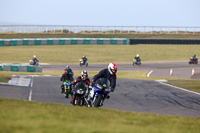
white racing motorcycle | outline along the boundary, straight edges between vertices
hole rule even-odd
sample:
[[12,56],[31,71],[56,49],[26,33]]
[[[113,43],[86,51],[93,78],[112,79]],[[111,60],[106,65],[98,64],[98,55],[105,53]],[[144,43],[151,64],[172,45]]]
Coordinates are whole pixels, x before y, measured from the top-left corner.
[[39,62],[36,62],[35,65],[33,60],[29,60],[30,64],[30,65],[34,65],[38,66],[39,64]]
[[80,59],[80,65],[81,67],[85,65],[87,68],[88,64],[88,60],[84,62],[84,60],[82,59]]

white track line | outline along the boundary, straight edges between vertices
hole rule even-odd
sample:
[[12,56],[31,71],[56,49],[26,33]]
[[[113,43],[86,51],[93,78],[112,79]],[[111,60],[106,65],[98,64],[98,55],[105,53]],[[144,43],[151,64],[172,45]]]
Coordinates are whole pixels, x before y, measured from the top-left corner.
[[182,88],[168,84],[161,82],[157,81],[158,83],[168,86],[181,90],[195,94],[200,95],[200,93],[192,91]]
[[150,77],[150,75],[153,71],[152,69],[147,75],[147,77]]
[[29,100],[30,102],[32,98],[32,93],[33,81],[33,75],[32,78],[30,87]]

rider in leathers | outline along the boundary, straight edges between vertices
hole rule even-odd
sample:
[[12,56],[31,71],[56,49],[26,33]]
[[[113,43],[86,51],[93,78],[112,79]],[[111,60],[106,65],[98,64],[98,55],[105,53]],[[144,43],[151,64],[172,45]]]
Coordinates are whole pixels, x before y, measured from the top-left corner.
[[138,54],[133,58],[138,62],[141,60],[139,56],[139,54]]
[[82,57],[84,64],[85,64],[88,59],[87,60],[86,56],[84,56]]
[[75,92],[74,88],[75,90],[75,85],[80,82],[83,82],[87,85],[86,90],[87,88],[85,96],[87,97],[89,92],[88,88],[89,90],[89,87],[90,83],[91,85],[90,79],[88,77],[88,72],[84,70],[81,72],[81,76],[78,76],[75,81],[76,82],[74,82],[70,85],[72,85],[72,96],[71,103],[74,103],[75,98],[74,100],[75,96]]
[[32,65],[36,65],[37,62],[39,62],[37,58],[36,59],[36,55],[34,55],[32,61],[33,59],[34,64]]
[[[73,72],[68,65],[67,65],[65,70],[60,79],[60,81],[64,81],[63,82],[67,80],[69,80],[71,83],[73,80]],[[62,89],[61,93],[64,93],[64,86],[62,83],[61,88]],[[70,87],[70,92],[71,90],[71,85]]]
[[[111,87],[111,92],[114,92],[114,90],[116,86],[116,79],[117,65],[113,63],[109,63],[108,68],[106,69],[101,70],[98,74],[93,77],[92,81],[92,85],[94,85],[96,80],[100,78],[106,78],[110,81]],[[110,96],[106,97],[109,98],[109,97]]]

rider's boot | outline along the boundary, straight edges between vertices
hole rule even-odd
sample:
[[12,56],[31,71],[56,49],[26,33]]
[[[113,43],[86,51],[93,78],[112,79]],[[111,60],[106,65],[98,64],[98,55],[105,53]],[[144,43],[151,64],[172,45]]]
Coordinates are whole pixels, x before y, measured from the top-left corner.
[[64,93],[64,87],[65,86],[61,85],[61,93]]

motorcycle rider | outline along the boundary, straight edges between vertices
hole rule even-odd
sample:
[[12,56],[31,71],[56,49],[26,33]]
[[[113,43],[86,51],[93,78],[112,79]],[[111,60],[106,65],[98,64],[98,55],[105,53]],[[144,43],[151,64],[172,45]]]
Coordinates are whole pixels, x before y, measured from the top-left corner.
[[75,85],[80,82],[82,82],[86,84],[87,85],[86,90],[86,94],[85,95],[87,98],[89,91],[89,86],[91,83],[89,78],[88,77],[88,72],[85,70],[84,69],[81,73],[81,76],[78,76],[75,81],[71,84],[72,86],[73,93],[71,98],[72,98],[70,102],[73,103],[74,101],[75,95],[75,91],[74,88],[75,90]]
[[[108,68],[102,69],[98,74],[93,77],[92,82],[92,86],[94,86],[96,80],[100,78],[107,78],[110,82],[111,92],[114,92],[116,85],[116,77],[117,69],[117,65],[113,63],[109,63]],[[110,96],[105,97],[108,99]]]
[[84,64],[85,64],[88,59],[87,60],[86,56],[84,56],[82,57]]
[[74,75],[74,74],[72,70],[69,65],[66,65],[65,71],[68,71],[68,69],[72,76]]
[[[64,81],[63,82],[67,80],[69,80],[71,83],[73,81],[73,77],[74,73],[73,72],[69,66],[70,65],[67,65],[64,72],[61,77],[60,80],[60,81]],[[61,87],[61,91],[62,89],[61,93],[64,93],[64,86],[62,83]],[[70,87],[70,92],[71,90],[71,85]]]
[[36,57],[36,55],[33,55],[33,59],[32,59],[34,63],[33,64],[33,65],[37,65],[35,64],[39,62]]
[[197,60],[196,55],[195,53],[193,57],[191,57],[191,60],[196,61]]
[[141,60],[139,56],[139,54],[138,54],[133,58],[138,62]]

